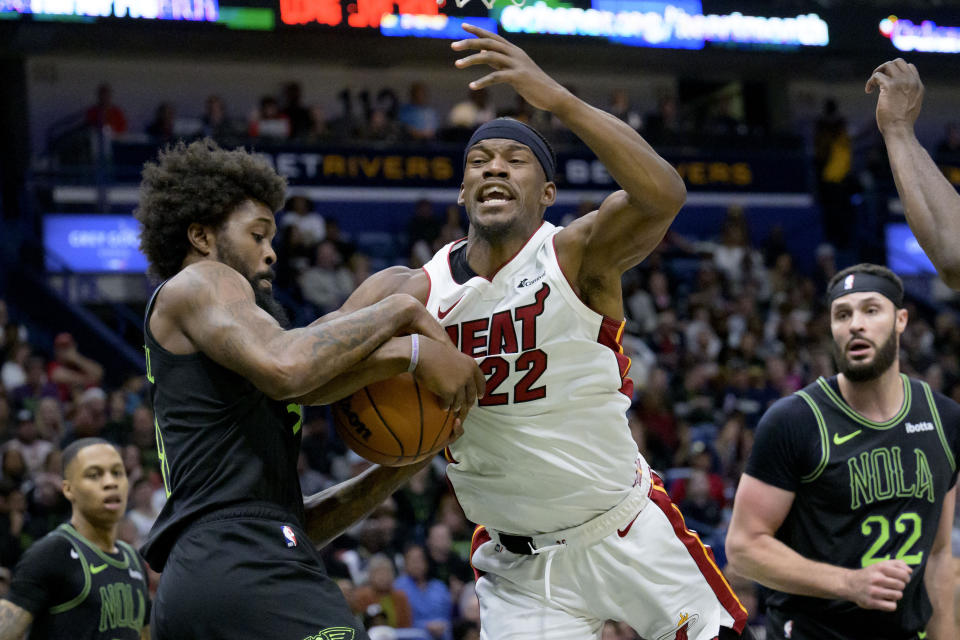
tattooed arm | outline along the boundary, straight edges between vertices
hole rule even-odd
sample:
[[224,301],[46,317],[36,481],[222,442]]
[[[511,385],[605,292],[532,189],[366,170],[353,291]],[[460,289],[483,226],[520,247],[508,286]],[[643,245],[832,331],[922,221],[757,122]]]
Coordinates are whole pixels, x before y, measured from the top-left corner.
[[[252,287],[240,273],[216,261],[201,261],[186,268],[166,284],[158,296],[150,322],[151,331],[164,347],[177,353],[202,352],[220,364],[244,376],[270,397],[280,399],[302,396],[347,371],[392,337],[404,333],[421,333],[437,341],[446,339],[445,333],[419,302],[409,295],[393,294],[374,304],[306,328],[286,331],[268,314],[256,305]],[[170,347],[177,344],[183,345],[180,351]]]
[[[474,359],[459,352],[444,333],[440,342],[429,336],[420,336],[419,364],[413,372],[417,379],[440,398],[444,407],[453,406],[461,420],[485,389],[485,379]],[[350,370],[298,399],[302,404],[325,404],[346,396],[371,383],[406,371],[411,358],[411,339],[404,337],[390,339]],[[318,326],[353,314],[396,293],[408,294],[421,301],[427,298],[430,283],[424,271],[400,267],[392,267],[367,278],[354,292],[340,309],[317,320],[311,327]]]
[[33,617],[29,612],[7,600],[0,600],[0,640],[21,640],[32,622]]

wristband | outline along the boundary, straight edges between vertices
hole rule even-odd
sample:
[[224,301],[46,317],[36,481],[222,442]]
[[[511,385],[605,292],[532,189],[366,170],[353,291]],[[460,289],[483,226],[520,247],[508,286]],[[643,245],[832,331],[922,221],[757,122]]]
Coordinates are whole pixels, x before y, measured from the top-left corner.
[[416,370],[419,359],[419,334],[411,334],[411,351],[410,360],[407,372],[412,373]]

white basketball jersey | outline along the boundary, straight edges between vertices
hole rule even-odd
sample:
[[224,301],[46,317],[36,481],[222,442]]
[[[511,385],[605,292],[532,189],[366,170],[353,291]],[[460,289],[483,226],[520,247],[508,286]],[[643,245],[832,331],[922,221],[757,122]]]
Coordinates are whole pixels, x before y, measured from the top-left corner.
[[619,346],[623,323],[592,311],[577,297],[560,269],[552,240],[560,228],[545,222],[518,253],[488,280],[476,275],[462,285],[454,282],[449,260],[451,251],[466,243],[464,239],[443,247],[424,268],[431,282],[426,308],[439,320],[460,350],[476,359],[487,379],[486,395],[467,415],[464,435],[450,447],[447,474],[468,519],[502,532],[527,535],[552,532],[581,524],[619,504],[636,481],[638,450],[627,425],[626,412],[631,403],[632,382],[625,377],[630,364]]

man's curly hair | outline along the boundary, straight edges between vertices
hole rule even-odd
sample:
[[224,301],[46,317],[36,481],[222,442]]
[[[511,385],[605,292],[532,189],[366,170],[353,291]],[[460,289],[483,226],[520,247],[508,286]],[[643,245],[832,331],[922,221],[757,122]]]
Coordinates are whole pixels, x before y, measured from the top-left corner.
[[147,162],[144,166],[140,188],[140,205],[133,213],[141,225],[140,250],[149,258],[151,274],[163,279],[170,278],[179,271],[190,247],[187,231],[193,222],[219,228],[235,208],[248,199],[262,203],[274,213],[282,206],[287,182],[265,161],[241,149],[223,150],[210,137],[186,145],[182,141],[161,151],[157,162]]

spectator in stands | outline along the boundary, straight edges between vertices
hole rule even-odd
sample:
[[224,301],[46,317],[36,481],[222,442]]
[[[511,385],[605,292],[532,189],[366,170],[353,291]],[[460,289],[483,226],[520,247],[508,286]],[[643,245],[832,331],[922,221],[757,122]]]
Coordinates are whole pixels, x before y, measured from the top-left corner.
[[675,142],[682,132],[683,128],[681,124],[677,99],[671,95],[663,95],[658,99],[657,108],[654,112],[647,114],[644,127],[645,137],[653,143],[668,143]]
[[404,572],[394,583],[394,587],[404,593],[409,601],[413,617],[413,626],[425,631],[435,640],[452,640],[452,624],[451,613],[452,607],[451,594],[444,583],[428,575],[428,565],[425,551],[421,546],[413,544],[408,546],[404,554]]
[[326,237],[326,225],[323,217],[315,211],[313,202],[305,196],[299,195],[293,195],[287,201],[280,222],[280,228],[283,229],[289,226],[296,226],[300,233],[300,241],[312,250]]
[[960,161],[960,125],[956,122],[950,122],[945,125],[944,136],[937,145],[936,150],[938,158],[943,157],[953,163]]
[[337,250],[335,245],[329,241],[323,241],[317,247],[315,264],[300,275],[298,281],[303,298],[313,304],[324,314],[337,309],[353,291],[354,285],[351,272],[344,266],[342,257]]
[[422,82],[413,82],[410,87],[410,97],[409,102],[402,105],[398,115],[399,122],[404,126],[406,134],[410,139],[417,141],[433,140],[436,134],[437,126],[437,116],[436,111],[429,103],[427,85]]
[[359,128],[357,134],[359,138],[366,140],[393,143],[403,140],[405,133],[405,128],[403,124],[394,119],[386,109],[375,107],[369,113],[365,121]]
[[141,478],[132,485],[130,491],[128,518],[134,526],[136,534],[135,546],[139,547],[146,541],[150,530],[158,514],[152,506],[152,500],[153,488],[149,480],[145,478]]
[[432,257],[434,244],[440,235],[443,222],[437,218],[433,203],[429,200],[424,198],[417,201],[414,208],[414,212],[407,224],[406,231],[408,243],[408,255],[416,255],[422,265]]
[[638,130],[643,129],[643,118],[639,111],[632,105],[626,90],[622,89],[615,89],[611,95],[610,104],[607,109],[608,112],[630,125],[633,129]]
[[28,333],[26,327],[23,325],[15,323],[10,320],[8,307],[4,299],[0,298],[0,358],[6,360],[9,356],[9,351],[19,344],[28,342]]
[[107,130],[110,136],[118,136],[126,133],[128,127],[126,117],[122,109],[113,103],[113,95],[111,86],[105,83],[98,86],[96,103],[87,109],[85,116],[85,123],[89,126]]
[[78,439],[92,437],[102,437],[106,421],[106,394],[102,389],[95,387],[85,391],[80,397],[78,401],[72,424],[69,425],[60,443],[60,448],[64,449],[71,443]]
[[12,412],[10,402],[5,394],[0,393],[0,444],[5,443],[12,436],[13,426]]
[[644,427],[647,448],[650,455],[648,461],[653,467],[663,469],[669,467],[679,442],[678,440],[676,418],[670,405],[669,377],[664,369],[658,367],[652,371],[648,379],[646,388],[641,391],[638,403],[635,406],[635,413]]
[[158,471],[160,469],[155,439],[155,428],[153,411],[148,407],[144,405],[134,410],[132,417],[132,430],[130,436],[130,442],[140,450],[140,458],[144,469]]
[[310,110],[302,105],[302,88],[299,82],[289,82],[284,87],[284,105],[280,113],[289,121],[289,138],[294,139],[305,139],[311,131],[313,123]]
[[450,242],[457,240],[466,236],[466,230],[464,226],[461,208],[458,205],[452,204],[445,209],[445,220],[438,237],[434,242],[434,246],[435,250]]
[[739,92],[725,91],[717,95],[713,103],[709,108],[708,114],[703,125],[703,132],[709,135],[720,136],[743,136],[750,132],[747,125],[743,120],[742,109],[742,96]]
[[202,119],[202,135],[212,138],[221,143],[232,140],[238,136],[239,132],[237,126],[228,116],[225,105],[221,97],[217,95],[211,95],[206,98]]
[[332,133],[328,125],[325,111],[322,105],[316,104],[309,108],[309,129],[302,138],[303,142],[315,143],[324,141],[332,137]]
[[706,472],[700,469],[693,469],[686,483],[686,496],[679,506],[683,513],[689,528],[697,531],[705,539],[711,537],[714,531],[721,523],[723,517],[722,508],[722,501],[717,501],[711,493],[710,479]]
[[0,381],[2,381],[2,386],[8,393],[19,387],[27,383],[25,366],[31,353],[30,345],[26,343],[18,343],[7,350],[7,358],[0,370]]
[[814,165],[817,184],[817,194],[821,212],[825,239],[838,248],[844,248],[850,245],[853,216],[853,209],[850,199],[854,191],[852,168],[852,144],[845,118],[840,114],[836,99],[827,99],[824,103],[822,112],[815,124],[814,133]]
[[28,471],[23,456],[20,450],[15,448],[8,448],[2,452],[2,463],[0,463],[0,467],[3,477],[10,479],[18,489],[22,491],[23,485],[28,478]]
[[454,105],[449,112],[447,120],[450,127],[472,131],[478,126],[496,117],[496,112],[490,101],[489,92],[485,87],[477,90],[470,90],[466,99]]
[[17,421],[15,433],[15,437],[4,444],[2,448],[4,452],[11,449],[15,449],[19,451],[23,458],[28,474],[34,474],[43,470],[46,458],[54,448],[53,444],[40,438],[33,412],[28,409],[21,409],[17,414]]
[[265,96],[261,98],[260,107],[251,114],[248,125],[248,135],[252,138],[261,138],[277,140],[286,140],[290,135],[290,123],[286,116],[281,113],[276,99],[271,96]]
[[326,240],[333,243],[341,257],[345,261],[349,261],[356,251],[356,246],[350,238],[348,233],[342,231],[338,220],[334,217],[325,218],[326,228]]
[[473,528],[465,516],[462,508],[451,491],[441,496],[437,510],[437,521],[446,525],[450,532],[453,542],[453,552],[462,558],[469,558],[473,532]]
[[26,503],[22,494],[13,480],[3,476],[0,480],[0,566],[10,568],[16,565],[23,550],[21,543],[21,535],[25,521]]
[[715,264],[731,286],[731,293],[737,294],[747,278],[755,279],[763,277],[763,260],[761,254],[750,245],[749,229],[743,208],[738,205],[733,205],[728,208],[721,233],[720,243],[713,246],[713,258]]
[[356,588],[353,595],[353,605],[356,612],[365,612],[370,605],[379,604],[386,617],[386,624],[391,627],[398,628],[407,628],[412,626],[413,620],[409,601],[405,593],[398,589],[394,588],[395,570],[392,562],[386,555],[379,554],[372,556],[368,564],[368,583]]
[[52,382],[57,385],[60,401],[65,402],[71,401],[74,395],[88,388],[97,386],[103,378],[103,367],[92,359],[81,354],[72,335],[66,332],[62,332],[55,337],[54,344],[54,358],[48,366],[47,374]]
[[13,405],[26,408],[35,411],[41,399],[47,397],[59,398],[59,391],[56,385],[48,379],[44,359],[36,355],[28,357],[26,364],[26,383],[15,389],[10,397]]
[[436,511],[441,491],[440,485],[431,466],[427,466],[419,471],[394,495],[397,505],[402,534],[405,540],[422,541],[427,537],[427,526]]
[[146,133],[152,137],[156,142],[163,143],[168,143],[174,140],[175,136],[175,130],[176,110],[173,103],[165,101],[158,105],[153,119],[146,129]]
[[452,598],[457,599],[464,585],[473,580],[473,573],[468,562],[453,552],[453,540],[448,526],[441,522],[433,524],[429,529],[426,541],[426,547],[428,567],[427,573],[430,578],[439,580],[450,588]]

